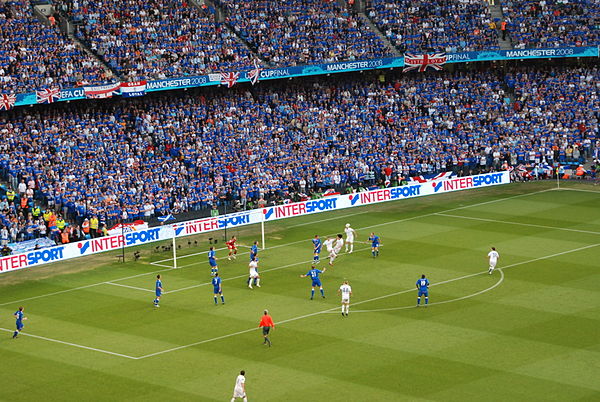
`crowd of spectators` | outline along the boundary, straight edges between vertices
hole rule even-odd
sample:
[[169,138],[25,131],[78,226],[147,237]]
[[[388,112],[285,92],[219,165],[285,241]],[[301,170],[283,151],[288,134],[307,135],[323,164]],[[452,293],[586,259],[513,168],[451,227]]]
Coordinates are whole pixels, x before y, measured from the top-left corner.
[[31,6],[27,0],[0,1],[0,93],[15,93],[30,92],[37,89],[59,86],[66,87],[73,87],[78,82],[102,83],[108,81],[104,67],[81,49],[65,36],[53,25],[48,26],[44,25],[33,16]]
[[[16,110],[0,118],[0,167],[14,189],[25,190],[26,200],[0,205],[0,219],[21,231],[28,226],[27,214],[22,211],[38,202],[48,203],[56,212],[77,225],[94,216],[107,225],[118,221],[124,211],[129,220],[209,208],[222,202],[237,208],[249,208],[287,199],[296,200],[332,188],[341,191],[376,185],[394,184],[409,176],[446,171],[464,174],[505,168],[509,165],[583,161],[597,144],[600,107],[600,72],[597,67],[532,69],[523,67],[501,72],[496,70],[444,72],[421,75],[361,75],[303,81],[292,85],[288,82],[218,91],[198,90],[126,101],[105,102],[94,105],[78,104],[31,111]],[[506,88],[516,96],[512,102]]]
[[103,58],[123,77],[128,80],[151,79],[159,79],[176,76],[193,75],[239,69],[254,65],[249,49],[221,24],[216,22],[214,11],[207,7],[200,9],[186,0],[151,1],[128,0],[106,0],[101,2],[89,0],[63,0],[60,7],[73,19],[81,23],[76,35],[84,41]]
[[510,35],[515,48],[532,48],[570,46],[592,46],[600,44],[600,2],[596,0],[503,0],[503,13],[510,19]]
[[392,52],[360,16],[344,7],[340,6],[335,0],[298,0],[294,1],[278,0],[254,0],[241,2],[233,0],[220,0],[216,1],[226,10],[227,21],[241,37],[248,41],[261,57],[276,66],[284,66],[324,62],[331,62],[391,56]]
[[431,51],[459,52],[466,51],[493,50],[499,49],[497,34],[497,22],[493,21],[489,12],[487,2],[480,0],[426,0],[417,2],[410,0],[367,0],[367,14],[392,43],[397,48],[402,52],[415,52],[419,53]]

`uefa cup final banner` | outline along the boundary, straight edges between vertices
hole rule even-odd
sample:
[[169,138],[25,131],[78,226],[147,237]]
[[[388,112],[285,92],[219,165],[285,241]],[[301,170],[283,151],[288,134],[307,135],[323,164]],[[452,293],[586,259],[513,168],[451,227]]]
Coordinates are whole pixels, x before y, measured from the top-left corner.
[[103,252],[147,244],[153,242],[203,233],[281,219],[368,205],[377,203],[484,187],[506,184],[510,182],[510,173],[506,171],[465,177],[460,177],[396,187],[379,189],[352,194],[324,197],[319,199],[287,204],[196,220],[140,230],[132,230],[127,233],[108,236],[36,250],[0,258],[0,273],[17,270]]

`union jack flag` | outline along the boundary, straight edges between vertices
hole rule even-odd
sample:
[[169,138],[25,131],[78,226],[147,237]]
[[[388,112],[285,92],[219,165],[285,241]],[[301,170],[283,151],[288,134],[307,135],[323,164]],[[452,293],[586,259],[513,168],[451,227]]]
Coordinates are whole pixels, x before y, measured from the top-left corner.
[[262,70],[259,66],[255,59],[254,62],[254,69],[251,70],[247,72],[247,78],[251,81],[252,85],[254,85],[258,82],[260,74]]
[[36,91],[37,103],[52,103],[58,101],[60,98],[60,89],[59,87],[56,87],[52,88],[48,88],[38,91]]
[[417,55],[410,53],[406,53],[404,57],[405,68],[402,70],[405,72],[413,70],[418,69],[419,72],[423,72],[429,67],[433,68],[436,70],[443,70],[442,66],[447,62],[447,57],[446,53],[425,54]]
[[240,74],[239,72],[229,72],[225,73],[220,73],[221,77],[221,84],[226,84],[228,88],[232,87],[236,84]]
[[0,97],[0,110],[9,110],[13,107],[16,102],[16,95],[12,94],[8,95],[3,93]]

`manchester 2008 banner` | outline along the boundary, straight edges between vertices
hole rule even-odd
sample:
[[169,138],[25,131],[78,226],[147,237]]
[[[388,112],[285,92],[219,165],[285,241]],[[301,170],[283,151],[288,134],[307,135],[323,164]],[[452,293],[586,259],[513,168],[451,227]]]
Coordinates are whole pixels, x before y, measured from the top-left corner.
[[[110,95],[140,96],[151,92],[216,85],[223,85],[232,86],[238,83],[250,82],[254,84],[260,81],[317,75],[325,75],[335,73],[380,69],[403,68],[407,64],[404,56],[388,58],[346,61],[333,63],[296,66],[270,69],[263,69],[256,66],[252,70],[236,72],[224,81],[221,73],[196,76],[175,77],[166,79],[134,83],[116,84],[100,86],[104,91],[93,88],[69,88],[60,90],[60,95],[54,95],[53,101],[68,101],[86,99],[86,95],[97,98],[101,96],[106,97]],[[503,60],[591,57],[599,57],[599,47],[584,47],[498,50],[452,53],[443,54],[444,63],[458,63]],[[8,98],[2,103],[2,96],[8,97],[8,94],[0,94],[0,110],[4,109],[8,110],[14,106],[32,105],[38,103],[36,92],[31,93],[19,94],[14,98]],[[406,55],[413,60],[419,57],[432,55]],[[440,63],[432,63],[431,67]],[[120,92],[117,92],[120,84]]]
[[319,199],[268,207],[219,216],[194,220],[119,234],[36,250],[0,258],[0,273],[12,271],[113,250],[141,245],[149,243],[230,228],[294,217],[374,204],[378,203],[465,190],[506,184],[510,183],[510,175],[508,171],[473,176],[446,178],[423,183],[416,183],[403,186],[379,189],[357,193],[326,197]]

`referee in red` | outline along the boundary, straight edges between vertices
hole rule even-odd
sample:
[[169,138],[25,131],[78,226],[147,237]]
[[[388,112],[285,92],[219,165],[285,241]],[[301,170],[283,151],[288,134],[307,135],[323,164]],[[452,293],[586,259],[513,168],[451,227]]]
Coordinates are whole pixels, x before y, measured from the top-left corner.
[[259,324],[259,327],[262,327],[263,334],[264,340],[263,344],[268,344],[269,347],[271,347],[271,342],[269,338],[269,333],[272,327],[273,331],[275,327],[272,317],[268,314],[268,310],[264,310],[264,313]]

